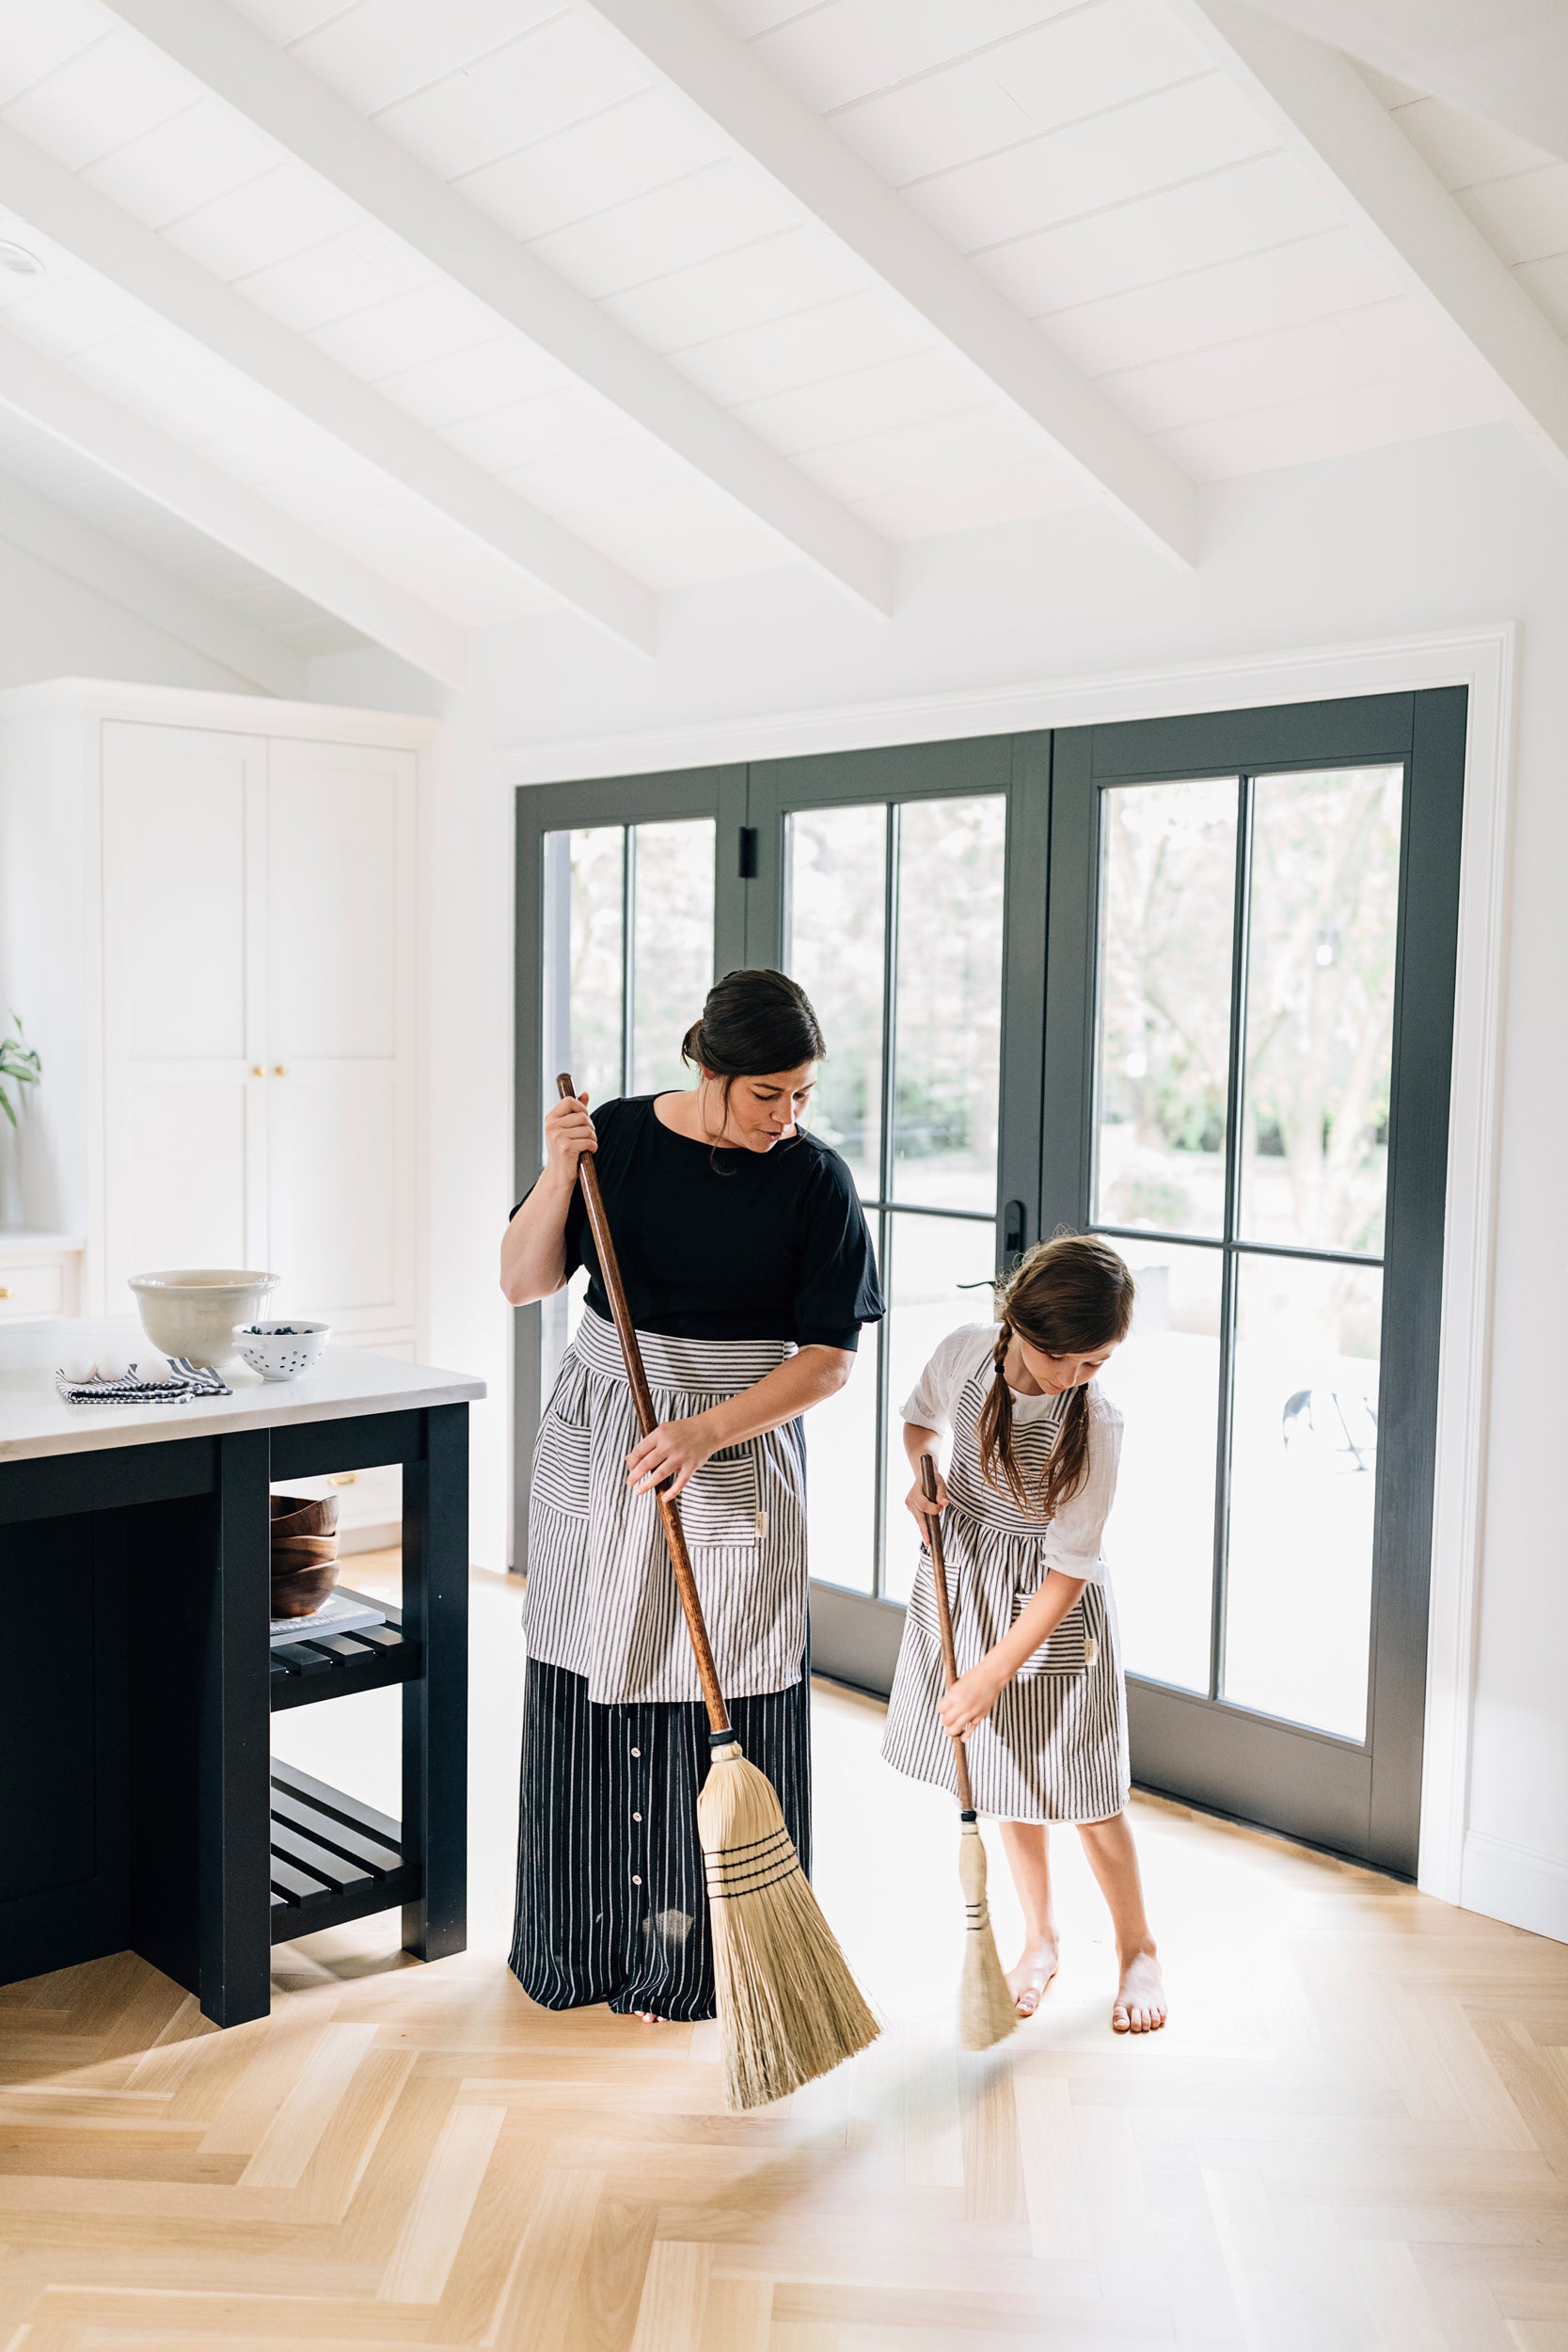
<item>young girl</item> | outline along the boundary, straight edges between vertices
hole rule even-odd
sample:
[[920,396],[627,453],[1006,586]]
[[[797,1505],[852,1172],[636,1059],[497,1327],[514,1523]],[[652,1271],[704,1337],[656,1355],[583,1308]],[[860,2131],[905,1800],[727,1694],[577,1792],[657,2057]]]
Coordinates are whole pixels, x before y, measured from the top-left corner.
[[942,1340],[902,1409],[906,1451],[915,1477],[906,1503],[927,1534],[918,1460],[951,1430],[951,1462],[939,1492],[959,1679],[945,1692],[928,1552],[923,1549],[893,1688],[883,1755],[896,1769],[957,1792],[949,1734],[965,1737],[976,1807],[996,1817],[1025,1920],[1025,1949],[1008,1979],[1022,2016],[1032,2015],[1057,1969],[1058,1938],[1052,1907],[1048,1823],[1074,1822],[1115,1923],[1120,1977],[1111,2022],[1117,2032],[1148,2032],[1164,2025],[1166,2007],[1126,1809],[1130,1782],[1125,1695],[1113,1599],[1105,1583],[1101,1534],[1116,1491],[1122,1418],[1092,1383],[1132,1324],[1133,1279],[1117,1252],[1097,1237],[1062,1237],[1031,1249],[998,1295],[999,1325],[964,1327]]

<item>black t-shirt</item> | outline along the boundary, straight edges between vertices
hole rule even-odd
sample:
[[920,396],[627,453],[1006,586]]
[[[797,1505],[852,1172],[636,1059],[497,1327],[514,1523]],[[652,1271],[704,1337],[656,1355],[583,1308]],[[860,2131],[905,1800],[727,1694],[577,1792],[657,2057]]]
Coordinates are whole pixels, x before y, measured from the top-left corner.
[[[613,1100],[592,1112],[598,1138],[595,1165],[634,1324],[643,1330],[712,1341],[773,1339],[854,1350],[862,1325],[885,1312],[869,1233],[850,1173],[836,1152],[805,1131],[764,1153],[697,1143],[662,1125],[648,1096]],[[575,1189],[564,1232],[567,1276],[582,1265],[591,1272],[586,1302],[602,1319],[611,1319],[579,1190]]]

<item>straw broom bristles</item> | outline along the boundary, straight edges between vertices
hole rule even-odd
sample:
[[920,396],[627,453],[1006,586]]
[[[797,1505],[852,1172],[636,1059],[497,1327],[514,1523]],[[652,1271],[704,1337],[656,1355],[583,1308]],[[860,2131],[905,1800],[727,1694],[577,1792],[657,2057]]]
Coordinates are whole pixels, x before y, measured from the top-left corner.
[[727,2107],[740,2111],[768,2104],[833,2068],[869,2044],[879,2031],[800,1867],[774,1788],[734,1742],[717,1748],[697,1806],[699,1836],[705,1858]]
[[964,2047],[982,2051],[1006,2038],[1020,2023],[1019,2011],[1000,1963],[987,1901],[987,1854],[976,1821],[971,1814],[963,1819],[959,1852],[959,1877],[965,1899],[967,1930],[959,1995],[959,2033]]
[[[966,1905],[966,1938],[959,1995],[959,2029],[962,2045],[977,2051],[993,2045],[1016,2029],[1021,2018],[999,1961],[987,1901],[987,1859],[974,1807],[963,1738],[950,1734],[960,1810],[959,1876]],[[920,1456],[921,1489],[927,1503],[927,1524],[945,1684],[948,1689],[958,1679],[940,1517],[935,1507],[938,1492],[935,1464],[928,1452]]]

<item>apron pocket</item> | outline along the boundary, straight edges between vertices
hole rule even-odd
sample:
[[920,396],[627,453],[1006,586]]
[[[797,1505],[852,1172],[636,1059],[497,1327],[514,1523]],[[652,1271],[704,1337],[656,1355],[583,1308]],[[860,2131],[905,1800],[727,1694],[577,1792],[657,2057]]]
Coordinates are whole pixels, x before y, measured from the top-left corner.
[[[1067,1613],[1055,1629],[1019,1669],[1016,1678],[1022,1681],[1047,1676],[1081,1676],[1088,1673],[1098,1656],[1098,1643],[1089,1631],[1083,1595]],[[1015,1622],[1036,1596],[1035,1592],[1014,1591],[1011,1618]]]
[[541,1422],[532,1466],[531,1502],[585,1520],[589,1515],[591,1431],[586,1425],[574,1424],[562,1419],[552,1404]]
[[730,1548],[757,1546],[766,1533],[760,1509],[760,1491],[756,1455],[750,1445],[721,1450],[699,1469],[677,1499],[689,1547]]

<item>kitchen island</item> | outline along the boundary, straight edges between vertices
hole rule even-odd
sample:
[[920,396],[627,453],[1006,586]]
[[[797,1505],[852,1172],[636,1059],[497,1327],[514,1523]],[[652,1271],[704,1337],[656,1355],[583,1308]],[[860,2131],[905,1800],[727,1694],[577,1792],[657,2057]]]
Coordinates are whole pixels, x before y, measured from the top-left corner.
[[[55,1391],[55,1366],[99,1345],[149,1354],[135,1320],[25,1324],[0,1330],[0,1984],[130,1947],[198,1995],[203,2013],[224,2026],[267,2013],[272,1944],[392,1906],[402,1908],[404,1947],[427,1960],[462,1948],[466,1934],[467,1411],[483,1382],[335,1345],[305,1377],[270,1385],[238,1365],[222,1373],[234,1393],[177,1403],[66,1404]],[[279,1482],[400,1463],[404,1492],[402,1616],[379,1633],[298,1647],[282,1665],[269,1648],[269,1489]],[[270,1757],[271,1711],[393,1683],[404,1690],[403,1816],[400,1823]]]

